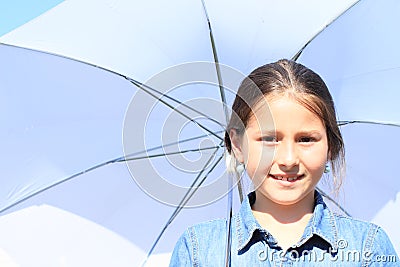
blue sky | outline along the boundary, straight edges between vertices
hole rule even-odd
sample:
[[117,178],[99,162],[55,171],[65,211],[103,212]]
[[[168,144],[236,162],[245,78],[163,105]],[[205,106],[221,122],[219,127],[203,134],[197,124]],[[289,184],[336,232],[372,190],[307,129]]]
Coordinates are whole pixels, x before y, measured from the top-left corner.
[[10,31],[25,23],[29,21],[64,1],[62,0],[42,0],[38,1],[26,0],[0,0],[0,36],[5,34]]

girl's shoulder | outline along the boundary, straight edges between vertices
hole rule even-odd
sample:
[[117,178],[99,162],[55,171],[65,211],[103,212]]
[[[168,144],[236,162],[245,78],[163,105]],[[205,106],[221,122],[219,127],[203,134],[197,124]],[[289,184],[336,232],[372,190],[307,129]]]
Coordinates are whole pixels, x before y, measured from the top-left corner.
[[381,227],[374,223],[345,215],[342,214],[332,213],[335,220],[334,221],[336,227],[339,235],[342,234],[346,234],[346,233],[356,237],[361,235],[362,236],[369,235],[372,237],[379,231],[384,231]]
[[378,225],[372,222],[363,220],[358,218],[356,218],[341,214],[333,213],[333,216],[335,219],[336,226],[341,230],[346,230],[350,231],[354,233],[364,233],[370,231],[383,231],[383,229]]
[[345,224],[350,224],[359,226],[364,227],[368,227],[371,225],[375,225],[374,223],[367,221],[363,220],[340,213],[332,212],[332,214],[337,222],[339,222]]
[[355,218],[340,214],[334,214],[335,222],[339,239],[342,243],[342,247],[344,245],[351,247],[354,243],[362,246],[362,250],[366,250],[371,251],[378,249],[388,250],[392,252],[394,251],[390,239],[383,228],[378,225],[374,223]]
[[214,219],[193,225],[187,228],[181,236],[176,244],[173,252],[171,258],[170,266],[223,266],[223,258],[226,239],[227,219]]
[[207,235],[209,234],[214,236],[219,233],[225,233],[227,228],[227,219],[225,218],[220,218],[218,219],[214,219],[198,223],[188,227],[186,231],[193,234],[200,235]]

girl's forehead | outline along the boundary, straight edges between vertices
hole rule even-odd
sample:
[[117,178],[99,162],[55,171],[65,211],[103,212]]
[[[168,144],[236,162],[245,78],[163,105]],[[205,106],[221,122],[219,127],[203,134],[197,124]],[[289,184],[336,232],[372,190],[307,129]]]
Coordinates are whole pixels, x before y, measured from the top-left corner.
[[318,122],[318,124],[323,123],[318,115],[313,112],[306,106],[300,102],[292,96],[287,94],[280,95],[266,96],[261,99],[257,103],[252,110],[252,114],[249,119],[248,123],[254,123],[254,122],[263,124],[266,123],[278,123],[277,119],[281,121],[294,123],[293,119],[294,120],[309,124],[311,122],[312,123]]
[[288,94],[280,93],[270,93],[261,97],[256,101],[251,109],[253,115],[256,114],[271,114],[271,105],[279,101],[286,100],[284,101],[289,100],[293,102],[293,104],[300,104],[296,101],[294,97],[293,97]]
[[[314,102],[313,98],[306,94],[296,93],[289,90],[284,92],[272,92],[261,97],[256,101],[251,109],[253,113],[258,112],[256,111],[262,110],[264,113],[267,109],[271,110],[271,105],[277,106],[276,103],[282,103],[280,102],[289,103],[292,105],[302,108],[309,109],[309,107],[306,103],[311,104],[311,102]],[[315,104],[317,103],[312,103]]]

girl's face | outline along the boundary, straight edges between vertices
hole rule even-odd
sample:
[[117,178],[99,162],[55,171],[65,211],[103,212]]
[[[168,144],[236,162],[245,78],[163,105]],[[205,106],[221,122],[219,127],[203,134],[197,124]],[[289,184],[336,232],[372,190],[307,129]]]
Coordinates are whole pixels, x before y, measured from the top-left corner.
[[258,194],[277,204],[286,205],[296,204],[306,199],[313,199],[315,188],[323,173],[328,157],[328,144],[326,131],[322,122],[316,115],[294,100],[287,96],[272,97],[264,97],[268,103],[261,101],[256,107],[254,116],[249,121],[243,136],[238,136],[231,132],[232,148],[237,159],[245,164],[247,172],[257,189]]

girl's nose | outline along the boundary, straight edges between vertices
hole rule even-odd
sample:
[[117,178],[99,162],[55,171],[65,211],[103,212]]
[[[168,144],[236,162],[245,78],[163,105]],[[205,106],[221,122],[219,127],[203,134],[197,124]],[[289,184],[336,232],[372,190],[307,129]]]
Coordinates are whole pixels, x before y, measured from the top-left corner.
[[285,141],[281,141],[278,145],[276,151],[275,158],[275,162],[282,167],[291,168],[299,164],[299,161],[298,156],[296,150],[295,144],[292,142]]

